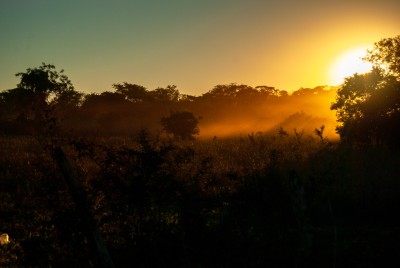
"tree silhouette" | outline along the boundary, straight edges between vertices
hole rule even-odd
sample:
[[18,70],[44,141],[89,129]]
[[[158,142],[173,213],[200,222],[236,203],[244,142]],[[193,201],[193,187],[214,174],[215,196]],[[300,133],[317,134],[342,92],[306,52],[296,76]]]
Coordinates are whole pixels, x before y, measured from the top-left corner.
[[[0,120],[9,124],[16,124],[22,126],[22,124],[33,125],[29,129],[43,130],[43,123],[51,118],[51,120],[54,124],[56,116],[70,112],[72,108],[76,108],[80,103],[82,97],[82,93],[76,92],[69,78],[65,75],[63,70],[57,71],[54,65],[42,63],[41,67],[29,68],[24,72],[17,73],[16,76],[20,78],[20,82],[17,84],[17,88],[8,90],[0,93],[0,104],[1,116]],[[31,134],[31,130],[27,131]]]
[[204,98],[211,99],[223,99],[230,100],[235,98],[239,96],[243,97],[246,96],[256,95],[258,92],[257,90],[247,85],[239,85],[235,83],[234,83],[229,84],[217,85],[215,87],[208,92],[204,94],[203,95]]
[[397,80],[400,79],[400,35],[393,38],[385,38],[376,43],[375,44],[374,49],[368,51],[368,55],[364,59],[374,64],[375,66],[383,71],[385,71],[386,75],[390,75],[396,77]]
[[63,111],[68,110],[74,109],[80,106],[83,102],[83,98],[84,94],[80,92],[73,90],[69,89],[61,92],[57,94],[57,95],[52,101],[52,102],[57,108],[58,109]]
[[185,111],[181,111],[179,112],[171,112],[170,116],[161,118],[161,123],[164,129],[168,133],[173,134],[174,138],[176,138],[184,140],[193,139],[193,135],[198,135],[200,131],[198,127],[199,122],[199,118],[196,117],[193,113]]
[[33,105],[35,120],[39,120],[43,119],[51,101],[51,96],[55,100],[61,101],[66,99],[62,95],[67,92],[71,93],[75,92],[72,84],[68,77],[64,74],[64,70],[57,71],[54,65],[42,63],[42,65],[33,69],[29,68],[24,72],[17,73],[16,76],[21,79],[17,87],[28,92],[30,92],[33,98]]
[[25,120],[33,118],[33,112],[32,108],[33,106],[34,94],[33,92],[23,88],[14,88],[16,89],[11,89],[0,93],[0,101],[1,119],[7,121],[11,121],[16,119],[20,119]]
[[21,78],[20,82],[17,87],[26,89],[34,93],[38,96],[41,96],[46,99],[52,93],[56,94],[68,90],[75,90],[71,82],[68,77],[64,74],[64,70],[56,71],[55,67],[54,65],[42,63],[42,65],[33,69],[29,68],[24,72],[17,73],[16,76]]
[[306,96],[319,95],[324,94],[328,92],[329,88],[325,86],[318,86],[314,88],[301,88],[297,90],[292,93],[292,96]]
[[148,90],[144,87],[136,84],[132,84],[125,82],[121,84],[117,83],[113,84],[113,88],[115,88],[117,93],[124,95],[126,99],[134,103],[138,102],[142,102],[152,100],[153,97],[151,95]]
[[373,65],[373,70],[365,74],[354,74],[353,76],[346,78],[344,84],[338,89],[336,100],[331,106],[331,110],[336,110],[337,120],[341,125],[337,127],[337,131],[340,135],[342,140],[351,142],[399,144],[398,136],[400,133],[400,76],[400,36],[393,38],[386,38],[375,44],[375,48],[369,52],[365,60],[370,61]]
[[[282,92],[274,87],[262,85],[260,86],[256,86],[256,89],[262,94],[266,96],[276,96],[274,97],[280,96],[281,93]],[[287,91],[286,93],[282,93],[283,95],[287,95]]]
[[179,100],[180,94],[179,89],[178,91],[177,86],[173,85],[169,85],[165,88],[157,88],[154,90],[149,92],[154,99],[155,100],[161,102],[176,102]]

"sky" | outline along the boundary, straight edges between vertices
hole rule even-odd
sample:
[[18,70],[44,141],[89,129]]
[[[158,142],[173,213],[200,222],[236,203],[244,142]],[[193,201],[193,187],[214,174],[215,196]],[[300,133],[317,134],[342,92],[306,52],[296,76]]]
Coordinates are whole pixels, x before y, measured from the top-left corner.
[[232,83],[245,84],[252,86],[267,85],[291,92],[300,88],[331,84],[330,70],[335,60],[348,51],[360,47],[369,47],[383,38],[394,37],[400,34],[400,0],[327,0],[280,0],[274,1],[260,0],[58,0],[0,0],[0,90],[13,89],[18,82],[16,73],[40,66],[42,62],[55,65],[58,70],[64,69],[77,90],[86,93],[112,91],[112,84],[126,82],[142,85],[150,90],[175,84],[182,94],[200,95],[212,89],[215,85]]

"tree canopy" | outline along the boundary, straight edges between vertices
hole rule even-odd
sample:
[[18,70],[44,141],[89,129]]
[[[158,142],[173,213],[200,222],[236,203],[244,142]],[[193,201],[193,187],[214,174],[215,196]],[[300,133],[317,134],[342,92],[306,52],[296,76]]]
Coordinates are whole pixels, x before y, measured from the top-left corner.
[[399,144],[398,136],[400,132],[400,36],[383,39],[375,44],[374,49],[369,51],[365,59],[373,64],[373,71],[363,74],[354,74],[353,76],[346,78],[344,84],[338,89],[336,100],[331,106],[331,110],[336,110],[337,120],[342,124],[336,128],[338,132],[344,141],[368,143],[374,143]]
[[117,83],[113,84],[113,88],[117,89],[116,90],[116,93],[122,94],[128,100],[135,103],[138,102],[142,102],[151,100],[151,97],[149,92],[145,87],[140,85],[124,82],[122,83]]
[[55,66],[51,64],[42,63],[42,65],[33,69],[29,68],[24,72],[20,72],[15,75],[21,78],[20,83],[16,86],[22,88],[32,91],[32,92],[38,94],[43,94],[47,95],[51,93],[57,93],[68,90],[74,90],[72,83],[68,77],[64,74],[64,70],[56,71]]
[[177,112],[171,112],[170,116],[161,118],[161,123],[163,127],[166,132],[172,134],[176,138],[184,140],[193,139],[193,136],[199,134],[199,127],[198,129],[199,119],[193,113],[186,111],[181,111]]
[[378,68],[385,71],[386,75],[396,77],[396,79],[400,79],[400,35],[392,38],[385,38],[376,43],[375,44],[374,49],[370,50],[364,59],[374,64]]

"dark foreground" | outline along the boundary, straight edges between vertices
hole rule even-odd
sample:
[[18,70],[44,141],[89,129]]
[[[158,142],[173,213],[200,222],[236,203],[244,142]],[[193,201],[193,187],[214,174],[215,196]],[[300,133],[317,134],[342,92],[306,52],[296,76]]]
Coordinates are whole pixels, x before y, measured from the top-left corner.
[[400,155],[385,147],[349,147],[314,138],[295,135],[270,136],[250,135],[242,138],[187,142],[159,141],[143,133],[133,138],[84,138],[56,142],[62,145],[88,201],[88,216],[76,203],[74,196],[52,154],[53,143],[28,137],[0,137],[0,232],[10,234],[10,244],[0,245],[0,266],[101,266],[100,260],[86,226],[88,217],[104,241],[114,265],[118,267],[376,267],[399,266],[400,228],[398,213],[400,206]]

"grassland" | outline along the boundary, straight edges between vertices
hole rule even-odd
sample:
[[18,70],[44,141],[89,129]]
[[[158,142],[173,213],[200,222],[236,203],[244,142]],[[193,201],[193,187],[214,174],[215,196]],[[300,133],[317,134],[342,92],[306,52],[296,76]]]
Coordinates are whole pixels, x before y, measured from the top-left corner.
[[0,137],[0,232],[9,233],[11,243],[0,246],[0,266],[98,266],[91,242],[82,228],[82,221],[67,184],[52,155],[52,148],[57,145],[62,147],[75,171],[88,199],[91,216],[106,244],[114,263],[118,267],[313,267],[371,267],[400,264],[397,252],[400,245],[400,227],[397,215],[400,202],[400,156],[393,148],[377,147],[350,147],[312,135],[282,132],[272,135],[258,133],[240,137],[181,142],[160,139],[143,132],[134,137],[85,137],[51,140],[20,136]]

